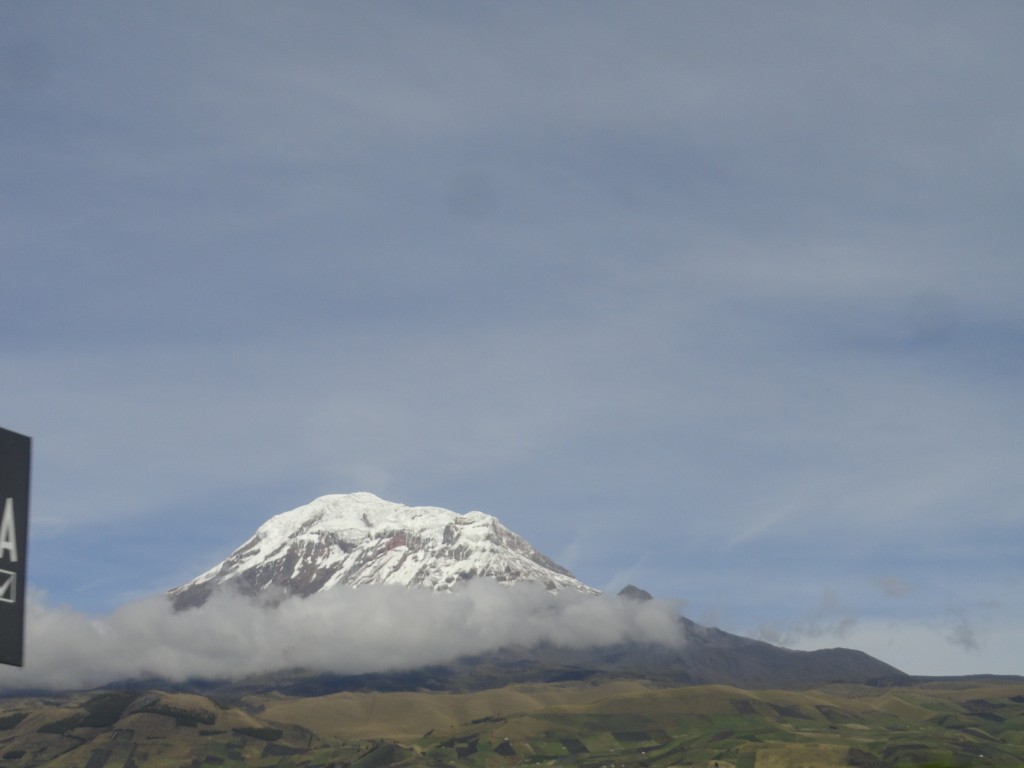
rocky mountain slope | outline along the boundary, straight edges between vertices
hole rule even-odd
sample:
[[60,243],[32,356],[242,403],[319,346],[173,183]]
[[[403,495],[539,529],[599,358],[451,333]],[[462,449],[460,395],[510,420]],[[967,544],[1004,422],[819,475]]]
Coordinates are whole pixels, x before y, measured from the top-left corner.
[[915,679],[896,668],[861,651],[844,647],[800,652],[703,626],[680,616],[685,643],[677,647],[635,642],[587,648],[574,648],[545,644],[528,647],[506,647],[480,654],[461,657],[445,664],[353,675],[306,672],[295,670],[226,683],[192,681],[192,690],[236,694],[243,692],[265,694],[272,692],[293,696],[320,696],[342,691],[364,692],[379,691],[402,692],[427,691],[470,692],[502,688],[509,685],[642,680],[661,686],[722,684],[747,689],[793,689],[834,684],[854,684],[884,687],[907,685]]
[[248,595],[275,589],[290,595],[306,596],[335,586],[390,585],[446,590],[470,578],[483,577],[507,584],[525,581],[541,582],[551,591],[567,589],[596,593],[565,569],[535,550],[526,540],[507,529],[495,518],[477,511],[462,515],[436,507],[412,507],[386,501],[368,492],[325,496],[303,506],[275,516],[259,527],[255,534],[224,561],[193,580],[169,592],[177,609],[202,605],[215,589],[228,586]]

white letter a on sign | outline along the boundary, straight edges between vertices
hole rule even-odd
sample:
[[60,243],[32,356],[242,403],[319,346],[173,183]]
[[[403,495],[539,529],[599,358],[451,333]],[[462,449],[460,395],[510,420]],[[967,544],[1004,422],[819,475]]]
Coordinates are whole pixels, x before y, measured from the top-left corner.
[[13,498],[6,498],[2,518],[0,521],[0,558],[1,560],[6,552],[11,562],[18,562],[18,556],[13,505]]

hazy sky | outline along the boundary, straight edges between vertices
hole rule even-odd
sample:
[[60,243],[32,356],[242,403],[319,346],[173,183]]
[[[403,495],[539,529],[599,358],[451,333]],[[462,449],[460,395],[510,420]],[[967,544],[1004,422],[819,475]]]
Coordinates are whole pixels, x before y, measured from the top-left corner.
[[49,621],[116,620],[115,609],[186,581],[225,557],[267,518],[324,494],[368,490],[395,502],[488,512],[599,590],[638,584],[702,623],[800,648],[854,646],[914,674],[1024,673],[1024,215],[1023,6],[1017,2],[353,2],[6,2],[0,7],[0,425],[33,437],[34,463],[29,579]]

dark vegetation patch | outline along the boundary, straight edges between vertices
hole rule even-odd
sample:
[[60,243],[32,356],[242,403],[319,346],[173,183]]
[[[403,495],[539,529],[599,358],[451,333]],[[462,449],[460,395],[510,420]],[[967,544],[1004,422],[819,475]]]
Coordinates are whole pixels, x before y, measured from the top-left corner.
[[81,722],[81,727],[109,727],[115,724],[132,703],[136,700],[138,694],[128,691],[101,693],[82,704],[87,713]]
[[498,746],[493,749],[493,753],[506,757],[514,757],[518,755],[510,742],[503,740]]
[[38,733],[53,734],[61,735],[77,727],[85,715],[79,714],[74,714],[62,719],[45,724],[36,729]]
[[855,716],[836,707],[825,705],[817,705],[815,709],[829,722],[835,724],[839,724],[855,722],[862,722],[861,718]]
[[470,724],[479,724],[492,722],[496,723],[500,723],[505,722],[505,718],[500,717],[496,716],[486,716],[476,719],[470,720]]
[[589,750],[583,742],[575,738],[565,738],[559,740],[563,747],[571,754],[584,754],[589,752]]
[[738,714],[748,716],[752,716],[757,714],[756,710],[752,702],[745,700],[732,700],[731,702],[732,706],[737,713]]
[[920,743],[905,743],[887,747],[883,752],[884,757],[889,760],[899,763],[915,763],[920,764],[930,762],[934,756],[934,748],[926,744]]
[[855,768],[888,768],[888,763],[875,755],[869,752],[856,748],[850,748],[847,753],[846,758],[846,764]]
[[232,729],[232,732],[240,735],[252,737],[261,740],[270,742],[280,739],[283,735],[283,731],[279,729],[270,727],[237,727]]
[[996,722],[998,723],[1005,722],[1005,718],[1002,717],[992,712],[980,712],[976,713],[973,713],[974,716],[991,722]]
[[0,717],[0,731],[12,729],[23,721],[28,715],[28,713],[15,713],[7,716]]
[[354,762],[350,764],[350,768],[381,768],[399,763],[408,757],[411,753],[390,742],[385,742],[374,747],[366,754]]
[[80,705],[84,712],[78,712],[67,717],[41,726],[36,732],[43,733],[62,734],[75,728],[104,728],[113,726],[120,718],[137,697],[135,693],[125,691],[99,694]]
[[994,702],[983,699],[975,699],[964,702],[964,706],[968,711],[975,712],[986,712],[998,709],[1003,709],[1007,707],[1006,703],[998,702]]
[[305,749],[272,743],[267,743],[260,756],[264,758],[271,757],[281,757],[298,755],[307,753],[308,749]]
[[455,744],[455,750],[457,757],[462,758],[468,757],[477,753],[478,749],[479,737],[477,736],[463,742]]
[[963,703],[964,709],[973,716],[993,722],[1004,722],[1005,718],[996,714],[994,710],[1004,709],[1009,705],[999,702],[993,702],[982,699],[974,699]]
[[25,750],[12,750],[3,754],[2,758],[6,760],[14,760],[22,758],[25,754]]
[[617,741],[631,743],[652,741],[651,735],[645,731],[621,731],[617,732],[613,732],[612,735]]
[[1001,741],[982,730],[977,728],[967,727],[968,728],[957,729],[966,734],[968,734],[974,737],[989,742],[998,743]]
[[176,725],[183,727],[193,727],[198,728],[199,725],[213,725],[216,720],[216,715],[209,711],[197,709],[189,709],[172,705],[153,697],[142,705],[133,708],[132,713],[146,713],[160,715],[174,719]]
[[806,715],[796,706],[787,706],[771,704],[771,708],[781,717],[795,719],[802,719],[806,720],[810,718]]
[[378,673],[368,673],[355,675],[321,674],[296,677],[286,682],[273,681],[261,686],[256,680],[252,684],[255,691],[279,691],[293,697],[308,697],[324,695],[341,691],[368,692],[397,692],[422,690],[435,691],[449,690],[455,687],[451,671],[443,667],[426,667],[406,672]]

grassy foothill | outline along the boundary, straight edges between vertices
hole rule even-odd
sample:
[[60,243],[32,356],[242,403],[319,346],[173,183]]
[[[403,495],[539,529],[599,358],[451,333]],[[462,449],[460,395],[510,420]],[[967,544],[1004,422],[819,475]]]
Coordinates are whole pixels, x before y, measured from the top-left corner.
[[675,766],[734,768],[789,768],[841,766],[860,768],[1011,766],[1024,764],[1024,682],[983,682],[963,680],[888,687],[837,685],[808,690],[751,691],[725,686],[659,687],[639,681],[515,685],[480,692],[339,693],[302,699],[273,694],[246,695],[228,703],[198,694],[114,692],[0,700],[0,765],[105,768],[162,768],[166,766],[308,766],[312,768],[381,768],[385,766],[495,768],[518,766],[579,766],[583,768],[668,768]]

